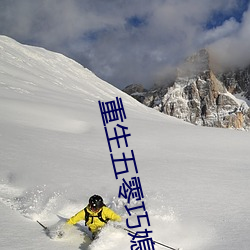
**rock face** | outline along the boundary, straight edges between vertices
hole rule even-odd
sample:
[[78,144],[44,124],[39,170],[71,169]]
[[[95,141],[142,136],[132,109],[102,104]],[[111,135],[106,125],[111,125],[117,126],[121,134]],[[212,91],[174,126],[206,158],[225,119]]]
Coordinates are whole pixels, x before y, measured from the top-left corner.
[[[174,82],[170,87],[168,86],[155,87],[148,91],[137,85],[136,91],[128,93],[139,101],[148,106],[156,109],[168,115],[174,116],[181,119],[194,124],[213,127],[217,127],[241,129],[250,129],[250,110],[246,102],[235,97],[233,94],[240,93],[248,97],[250,96],[249,85],[250,68],[242,70],[215,75],[211,69],[208,50],[203,49],[196,54],[188,58],[177,70],[177,76]],[[129,90],[133,89],[136,86],[130,85]]]
[[133,96],[137,101],[138,99],[138,101],[143,103],[144,99],[144,95],[147,91],[148,90],[144,89],[143,85],[139,84],[132,84],[128,86],[122,90],[129,95]]
[[250,66],[249,66],[244,69],[228,70],[228,71],[221,74],[218,74],[218,79],[224,83],[229,92],[234,94],[241,93],[249,100],[250,100]]

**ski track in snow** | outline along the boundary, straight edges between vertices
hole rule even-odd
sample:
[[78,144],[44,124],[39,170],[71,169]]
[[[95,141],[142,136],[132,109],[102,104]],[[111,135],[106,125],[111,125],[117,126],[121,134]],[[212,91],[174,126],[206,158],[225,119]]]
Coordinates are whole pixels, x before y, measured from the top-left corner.
[[[62,198],[60,194],[56,193],[50,195],[46,194],[46,186],[45,186],[28,191],[25,191],[19,188],[15,188],[9,184],[1,183],[0,186],[0,202],[11,209],[17,212],[22,216],[27,219],[34,221],[36,224],[36,220],[44,221],[48,224],[49,232],[42,232],[45,234],[51,239],[58,242],[63,244],[69,247],[68,249],[76,249],[76,248],[84,250],[89,248],[92,242],[86,232],[87,229],[83,230],[84,226],[82,225],[79,227],[73,227],[67,230],[63,238],[58,238],[57,233],[63,228],[65,224],[65,220],[60,220],[56,215],[65,201],[62,202]],[[41,230],[40,226],[37,223],[37,230]],[[64,208],[69,212],[69,208]]]
[[[51,193],[45,185],[41,187],[37,187],[26,191],[15,187],[8,183],[0,183],[0,201],[9,208],[18,212],[22,216],[35,222],[37,220],[44,221],[50,230],[49,237],[56,241],[61,241],[71,245],[79,245],[79,249],[86,250],[84,249],[95,250],[101,249],[104,250],[112,249],[115,247],[124,247],[121,239],[127,238],[128,244],[131,239],[124,230],[116,229],[112,226],[108,226],[103,229],[98,239],[93,242],[90,241],[87,230],[82,221],[79,225],[67,230],[63,238],[58,240],[57,232],[63,228],[66,219],[59,219],[57,214],[65,214],[69,217],[83,205],[65,199],[62,193]],[[163,204],[163,199],[162,195],[157,195],[153,198],[145,200],[147,204],[153,203],[157,207],[148,209],[151,225],[151,231],[157,232],[154,236],[154,240],[161,242],[167,241],[172,246],[176,246],[177,243],[186,246],[185,250],[196,246],[196,250],[199,245],[204,245],[204,240],[198,231],[210,230],[201,224],[191,225],[186,222],[180,221],[178,215],[176,215],[172,208],[166,208]],[[110,198],[110,202],[107,205],[121,214],[124,220],[122,224],[126,229],[125,220],[128,216],[125,214],[124,205],[127,203],[125,199]],[[132,213],[130,219],[136,223],[137,219],[136,213]],[[137,200],[131,200],[131,206],[135,206],[140,204]],[[156,243],[155,249],[162,249]]]
[[[47,195],[46,192],[46,186],[27,191],[14,187],[9,184],[0,183],[0,201],[9,208],[18,212],[24,217],[35,222],[37,220],[46,222],[49,229],[49,233],[46,233],[52,240],[62,242],[70,247],[79,246],[79,249],[86,250],[84,249],[95,250],[99,249],[104,243],[106,247],[101,249],[108,249],[116,243],[110,243],[110,236],[111,234],[113,240],[115,239],[119,240],[125,236],[124,230],[117,233],[117,230],[112,227],[107,227],[110,229],[105,229],[97,240],[93,244],[89,237],[91,235],[86,228],[81,222],[78,226],[68,228],[62,239],[58,238],[56,233],[64,227],[66,219],[59,219],[55,214],[65,212],[69,214],[72,214],[71,210],[75,211],[76,204],[67,205],[61,194]],[[38,230],[40,229],[38,225]],[[109,237],[107,238],[107,233]]]
[[34,221],[38,218],[42,219],[47,218],[50,213],[57,207],[57,204],[60,199],[60,194],[56,193],[47,196],[45,191],[46,187],[42,187],[31,190],[25,191],[19,188],[14,187],[8,184],[3,184],[3,182],[0,186],[0,201],[4,204],[12,209],[17,211],[23,216]]

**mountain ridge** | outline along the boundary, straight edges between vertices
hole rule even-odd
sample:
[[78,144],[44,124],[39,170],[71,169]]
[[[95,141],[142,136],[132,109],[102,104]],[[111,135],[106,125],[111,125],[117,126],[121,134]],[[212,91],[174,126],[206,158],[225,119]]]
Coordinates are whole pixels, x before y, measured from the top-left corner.
[[159,86],[155,86],[149,90],[142,89],[141,85],[130,85],[123,90],[145,105],[148,106],[168,115],[176,117],[193,124],[212,127],[216,127],[240,129],[248,130],[250,126],[250,110],[247,103],[250,96],[250,66],[245,69],[237,69],[229,71],[220,72],[213,68],[209,51],[206,49],[202,49],[185,60],[176,70],[176,77],[171,85],[168,84]]

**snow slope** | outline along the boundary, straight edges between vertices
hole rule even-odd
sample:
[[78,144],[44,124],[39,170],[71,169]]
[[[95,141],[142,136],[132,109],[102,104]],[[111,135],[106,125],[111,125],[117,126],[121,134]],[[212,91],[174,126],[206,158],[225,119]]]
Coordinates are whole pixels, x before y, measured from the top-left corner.
[[[143,106],[132,98],[97,77],[91,72],[75,62],[61,55],[39,48],[22,45],[7,37],[0,36],[0,199],[1,224],[0,249],[74,249],[105,250],[130,249],[130,238],[126,232],[109,225],[102,232],[99,239],[92,243],[83,234],[84,228],[83,223],[69,229],[63,239],[49,239],[35,220],[39,220],[52,228],[60,222],[58,215],[67,218],[79,211],[87,204],[89,196],[95,193],[102,195],[107,205],[123,216],[122,226],[126,227],[125,220],[128,216],[124,208],[125,200],[117,198],[120,181],[115,179],[106,138],[97,101],[112,101],[118,96],[122,98],[127,117],[124,123],[131,135],[128,139],[130,149],[134,151],[145,198],[144,199],[149,215],[154,240],[158,241],[173,247],[180,247],[186,250],[209,250],[216,249],[225,250],[250,250],[250,200],[250,183],[249,150],[250,136],[248,132],[200,127],[193,126]],[[155,245],[155,249],[163,249],[162,246]]]

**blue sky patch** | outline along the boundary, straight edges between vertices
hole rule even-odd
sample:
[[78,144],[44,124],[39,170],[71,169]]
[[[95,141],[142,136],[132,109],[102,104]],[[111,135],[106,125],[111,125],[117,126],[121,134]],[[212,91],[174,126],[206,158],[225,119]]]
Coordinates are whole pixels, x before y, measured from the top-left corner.
[[147,19],[145,17],[141,17],[134,15],[136,16],[132,16],[128,18],[127,18],[126,22],[127,21],[128,26],[138,28],[142,26],[145,26],[147,22]]
[[249,0],[242,0],[238,1],[238,8],[233,10],[231,11],[233,12],[227,13],[223,12],[223,10],[214,12],[211,17],[209,21],[205,24],[206,29],[212,29],[222,25],[226,20],[228,20],[233,17],[238,23],[241,23],[244,12],[248,9]]

